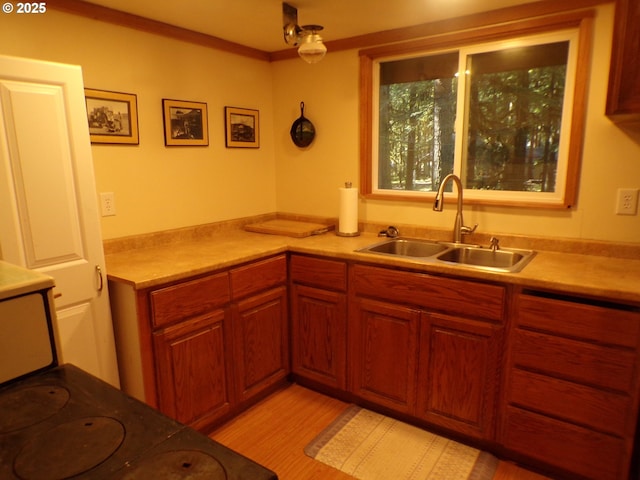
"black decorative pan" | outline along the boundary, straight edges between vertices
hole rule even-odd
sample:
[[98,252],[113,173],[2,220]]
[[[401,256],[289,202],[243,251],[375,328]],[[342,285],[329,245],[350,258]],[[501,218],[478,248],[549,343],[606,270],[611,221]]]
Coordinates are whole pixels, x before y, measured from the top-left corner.
[[300,102],[301,116],[296,120],[294,122],[291,128],[290,133],[292,139],[295,145],[299,147],[306,147],[310,145],[314,139],[315,135],[315,129],[311,121],[304,117],[304,102]]

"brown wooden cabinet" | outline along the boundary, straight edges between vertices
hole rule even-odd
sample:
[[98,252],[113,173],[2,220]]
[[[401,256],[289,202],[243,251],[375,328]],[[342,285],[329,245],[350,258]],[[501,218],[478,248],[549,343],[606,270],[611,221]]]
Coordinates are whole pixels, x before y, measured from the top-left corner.
[[417,415],[431,423],[436,424],[469,436],[484,439],[491,439],[494,435],[497,393],[499,384],[499,371],[498,367],[503,340],[503,329],[501,325],[462,317],[437,314],[423,316],[420,338],[420,363],[419,378],[421,382],[418,398]]
[[640,49],[640,2],[633,0],[616,0],[616,7],[613,44],[606,112],[615,118],[640,120],[640,57],[638,53]]
[[340,390],[346,390],[346,357],[347,301],[346,295],[347,283],[347,267],[344,262],[300,255],[292,255],[290,259],[290,281],[292,348],[292,371],[298,380],[311,380],[314,384],[326,386]]
[[621,306],[601,305],[575,299],[556,298],[538,294],[521,294],[516,298],[515,319],[509,338],[510,345],[499,439],[506,448],[539,462],[591,479],[610,480],[627,478],[636,426],[640,385],[638,379],[640,332],[640,313]]
[[238,412],[285,381],[290,370],[294,378],[373,407],[378,406],[422,425],[427,424],[496,446],[502,454],[558,473],[600,480],[626,479],[634,444],[640,398],[640,317],[639,308],[529,291],[516,287],[440,276],[296,253],[290,256],[288,275],[286,255],[279,255],[189,280],[139,291],[121,282],[110,282],[121,368],[124,389],[178,419],[203,431]]
[[235,341],[235,357],[236,379],[237,389],[240,401],[247,401],[260,394],[273,385],[285,379],[289,371],[287,323],[287,298],[286,287],[282,286],[240,301],[233,306]]
[[218,418],[229,413],[233,403],[233,373],[230,360],[231,342],[229,328],[230,324],[227,313],[223,308],[204,315],[198,316],[154,333],[157,379],[159,395],[159,408],[165,414],[181,422],[200,430],[207,430]]
[[250,264],[230,271],[231,293],[233,302],[231,306],[233,323],[235,380],[238,402],[247,402],[262,395],[275,385],[284,381],[289,372],[288,323],[287,293],[286,282],[287,278],[286,257],[282,255]]
[[119,360],[124,390],[168,415],[205,433],[222,420],[238,412],[285,380],[289,372],[287,274],[287,255],[279,255],[208,275],[142,290],[136,290],[124,283],[110,282]]
[[229,412],[233,404],[232,336],[227,304],[230,298],[228,274],[221,273],[155,290],[149,294],[151,309],[151,324],[156,328],[153,332],[154,359],[158,407],[165,414],[199,430],[207,430],[216,420]]
[[430,423],[476,438],[490,439],[494,436],[503,334],[503,319],[505,307],[505,287],[363,265],[354,265],[351,274],[350,338],[351,344],[351,389],[356,395],[399,412],[413,415]]
[[402,413],[414,414],[416,403],[416,389],[418,354],[418,330],[422,313],[417,309],[405,306],[363,298],[355,298],[351,304],[350,329],[352,341],[350,350],[352,371],[351,382],[351,391],[364,399]]

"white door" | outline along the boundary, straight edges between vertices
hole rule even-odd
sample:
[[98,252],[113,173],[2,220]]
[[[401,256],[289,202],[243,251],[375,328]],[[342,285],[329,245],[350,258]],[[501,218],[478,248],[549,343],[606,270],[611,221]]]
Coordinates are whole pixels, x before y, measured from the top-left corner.
[[55,278],[56,340],[60,363],[71,363],[116,386],[119,382],[99,220],[93,167],[81,68],[76,66],[0,56],[0,259],[48,274]]

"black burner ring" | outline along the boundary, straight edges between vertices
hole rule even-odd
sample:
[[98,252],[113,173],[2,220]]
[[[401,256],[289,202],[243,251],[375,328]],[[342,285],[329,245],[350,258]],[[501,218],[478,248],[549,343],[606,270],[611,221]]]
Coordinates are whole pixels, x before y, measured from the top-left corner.
[[182,479],[197,480],[227,480],[227,474],[220,462],[210,455],[198,450],[173,450],[146,457],[139,463],[123,474],[119,479],[124,480],[143,480],[157,478],[162,478],[174,480]]
[[31,439],[24,445],[14,461],[14,473],[22,480],[62,480],[88,471],[101,463],[111,456],[121,445],[125,437],[125,427],[117,420],[110,417],[97,416],[81,418],[60,424],[45,432]]
[[27,387],[19,388],[0,395],[0,434],[8,433],[23,429],[41,422],[51,417],[60,411],[68,403],[70,396],[69,391],[64,387],[52,385],[38,385]]

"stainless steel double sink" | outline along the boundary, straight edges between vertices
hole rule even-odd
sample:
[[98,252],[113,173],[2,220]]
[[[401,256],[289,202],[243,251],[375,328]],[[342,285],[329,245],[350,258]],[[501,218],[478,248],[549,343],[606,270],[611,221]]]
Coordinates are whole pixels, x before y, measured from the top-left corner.
[[481,270],[515,273],[521,271],[536,253],[531,250],[501,248],[497,249],[486,248],[476,245],[450,243],[400,237],[379,242],[356,250],[357,252],[377,254],[396,257],[402,257],[428,264],[445,264],[463,266]]

